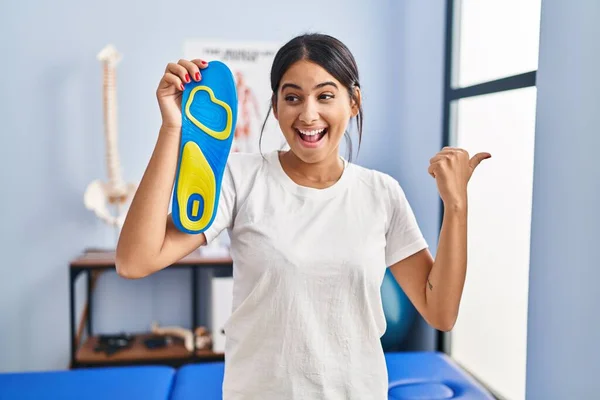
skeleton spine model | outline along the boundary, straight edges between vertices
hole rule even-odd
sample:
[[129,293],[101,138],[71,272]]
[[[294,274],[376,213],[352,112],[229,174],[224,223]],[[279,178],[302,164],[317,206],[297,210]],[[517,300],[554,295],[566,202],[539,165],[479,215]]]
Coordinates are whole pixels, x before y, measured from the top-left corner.
[[103,66],[103,98],[104,120],[104,131],[106,151],[106,160],[108,181],[95,180],[89,184],[84,195],[84,203],[87,209],[93,210],[98,217],[109,225],[118,228],[122,226],[126,213],[126,208],[130,203],[137,188],[135,183],[125,183],[123,179],[118,151],[117,107],[116,90],[116,66],[122,57],[112,45],[108,45],[96,56]]

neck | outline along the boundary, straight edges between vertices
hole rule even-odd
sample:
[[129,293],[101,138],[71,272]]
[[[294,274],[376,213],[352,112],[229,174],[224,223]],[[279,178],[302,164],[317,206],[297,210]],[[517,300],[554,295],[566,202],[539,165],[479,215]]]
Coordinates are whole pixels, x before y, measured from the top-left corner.
[[344,163],[340,158],[337,150],[325,159],[316,163],[306,163],[299,158],[290,150],[284,153],[280,153],[280,159],[282,166],[288,175],[299,184],[309,185],[315,187],[321,188],[331,186],[340,179],[344,169]]

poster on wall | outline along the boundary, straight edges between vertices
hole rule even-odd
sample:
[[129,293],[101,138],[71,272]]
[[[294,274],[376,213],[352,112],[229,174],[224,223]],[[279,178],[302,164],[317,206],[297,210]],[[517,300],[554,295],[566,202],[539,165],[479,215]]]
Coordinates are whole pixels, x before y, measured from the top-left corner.
[[193,39],[184,42],[184,58],[189,59],[199,58],[208,61],[216,60],[224,62],[231,70],[235,78],[238,97],[238,117],[232,145],[232,151],[239,152],[261,152],[265,154],[273,150],[285,148],[285,140],[271,111],[263,132],[261,144],[259,149],[259,142],[261,131],[269,110],[271,94],[270,81],[270,70],[275,55],[280,45],[272,42],[254,42]]

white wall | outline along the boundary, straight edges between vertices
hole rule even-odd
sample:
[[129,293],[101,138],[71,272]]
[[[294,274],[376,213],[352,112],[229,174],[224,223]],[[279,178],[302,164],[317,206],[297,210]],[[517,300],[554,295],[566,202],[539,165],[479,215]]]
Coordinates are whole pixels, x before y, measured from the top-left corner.
[[[404,1],[390,0],[391,10],[388,17],[391,21],[391,36],[395,38],[385,57],[379,60],[379,64],[388,64],[391,68],[390,74],[386,79],[388,83],[386,98],[390,108],[390,116],[385,122],[385,134],[381,136],[383,140],[382,145],[391,150],[381,153],[383,169],[389,168],[393,175],[399,180],[405,191],[417,218],[420,227],[434,255],[437,249],[440,201],[435,182],[427,172],[430,158],[440,150],[442,143],[442,120],[444,81],[444,49],[445,1]],[[435,332],[419,317],[415,326],[415,333],[406,344],[407,348],[435,349]]]

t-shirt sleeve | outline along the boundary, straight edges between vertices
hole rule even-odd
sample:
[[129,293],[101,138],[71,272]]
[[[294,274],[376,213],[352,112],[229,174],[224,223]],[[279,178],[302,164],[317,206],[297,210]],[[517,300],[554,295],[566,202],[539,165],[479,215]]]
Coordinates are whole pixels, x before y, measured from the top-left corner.
[[232,228],[235,213],[236,193],[234,181],[230,163],[228,163],[225,168],[221,186],[220,196],[217,213],[213,222],[209,228],[204,232],[207,244],[211,243],[212,240],[221,234],[223,230]]
[[397,181],[390,177],[388,188],[389,194],[388,217],[386,235],[386,246],[385,253],[387,266],[391,266],[400,261],[428,247],[416,220],[415,216],[404,192]]

